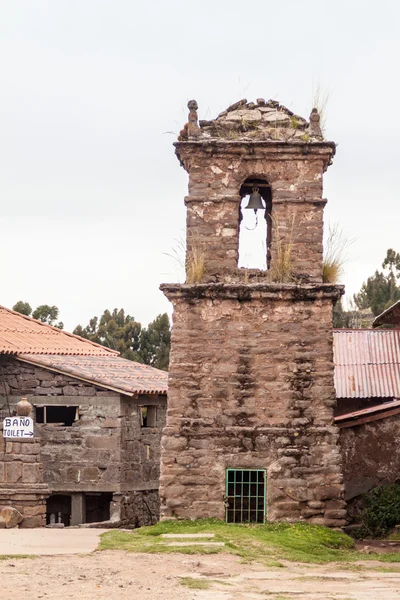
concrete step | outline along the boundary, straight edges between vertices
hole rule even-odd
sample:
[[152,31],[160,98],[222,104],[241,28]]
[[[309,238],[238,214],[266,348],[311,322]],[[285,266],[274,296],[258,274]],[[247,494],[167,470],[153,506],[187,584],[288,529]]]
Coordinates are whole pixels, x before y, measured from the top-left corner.
[[224,542],[206,542],[188,541],[185,541],[181,542],[168,542],[166,545],[170,547],[181,547],[192,546],[213,547],[220,547],[225,545]]
[[185,534],[161,534],[161,537],[167,539],[184,539],[188,538],[192,539],[207,538],[214,538],[216,534],[212,533],[195,533],[191,534],[187,533]]

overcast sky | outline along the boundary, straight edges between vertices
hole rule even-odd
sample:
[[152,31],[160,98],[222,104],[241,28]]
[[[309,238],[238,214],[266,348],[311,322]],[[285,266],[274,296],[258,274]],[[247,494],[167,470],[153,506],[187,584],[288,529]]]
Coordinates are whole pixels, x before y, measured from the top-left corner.
[[179,268],[169,256],[184,234],[185,212],[183,198],[187,191],[187,177],[174,155],[173,140],[187,119],[186,102],[193,97],[198,101],[200,118],[212,118],[237,99],[273,98],[307,118],[312,107],[313,91],[317,84],[330,93],[327,111],[327,137],[338,143],[337,154],[325,177],[326,222],[339,222],[346,233],[355,240],[348,253],[344,282],[351,295],[383,260],[387,247],[399,250],[399,157],[400,120],[397,115],[400,100],[399,41],[400,4],[396,1],[340,0],[230,1],[136,0],[1,0],[0,7],[1,96],[0,101],[0,235],[1,253],[0,304],[10,307],[18,300],[29,301],[32,306],[44,303],[57,305],[67,330],[108,308],[121,307],[145,324],[171,307],[158,289],[160,282],[178,280]]

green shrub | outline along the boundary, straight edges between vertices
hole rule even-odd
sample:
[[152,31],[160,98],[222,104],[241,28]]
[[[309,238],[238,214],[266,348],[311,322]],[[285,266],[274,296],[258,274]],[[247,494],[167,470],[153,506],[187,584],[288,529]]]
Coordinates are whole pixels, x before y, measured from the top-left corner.
[[372,537],[377,538],[384,537],[398,524],[400,524],[400,483],[396,483],[375,488],[363,496],[364,507],[360,516],[360,521],[361,527],[356,537]]

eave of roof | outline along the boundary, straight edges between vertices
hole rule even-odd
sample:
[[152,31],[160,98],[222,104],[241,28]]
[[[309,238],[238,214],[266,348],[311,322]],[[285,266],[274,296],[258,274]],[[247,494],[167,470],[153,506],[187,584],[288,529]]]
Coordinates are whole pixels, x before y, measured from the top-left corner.
[[400,325],[400,300],[399,300],[388,308],[375,318],[373,322],[373,327],[377,327],[383,325]]
[[383,403],[383,404],[356,411],[338,416],[334,420],[339,428],[348,428],[386,418],[400,414],[400,400],[397,399],[392,401]]

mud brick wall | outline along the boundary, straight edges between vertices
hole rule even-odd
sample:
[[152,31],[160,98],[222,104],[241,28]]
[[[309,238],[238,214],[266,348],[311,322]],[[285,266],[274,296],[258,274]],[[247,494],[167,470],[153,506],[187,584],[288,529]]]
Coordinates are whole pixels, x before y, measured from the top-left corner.
[[162,460],[160,492],[162,518],[224,517],[225,468],[261,468],[267,470],[267,520],[290,520],[307,519],[314,523],[340,527],[346,523],[341,456],[338,443],[339,431],[333,423],[333,412],[336,401],[333,380],[332,327],[332,304],[342,290],[334,286],[303,286],[254,284],[248,285],[201,284],[197,285],[163,285],[162,289],[175,306],[169,384],[169,409],[162,442]]
[[393,416],[384,419],[340,430],[340,444],[343,460],[343,468],[346,500],[351,500],[377,486],[395,482],[400,480],[400,421],[399,416]]
[[[166,396],[142,396],[134,399],[125,397],[123,402],[122,449],[121,459],[122,463],[122,473],[121,482],[124,489],[136,489],[140,487],[152,487],[158,490],[160,469],[160,456],[161,432],[165,425],[167,402]],[[140,406],[155,406],[157,411],[156,427],[141,427]]]
[[334,144],[330,143],[291,145],[280,143],[257,142],[244,144],[239,142],[179,142],[175,144],[178,158],[189,174],[189,194],[185,199],[187,210],[187,248],[189,255],[195,245],[205,254],[206,281],[237,281],[240,274],[237,268],[238,259],[240,187],[247,178],[266,179],[272,190],[272,214],[274,222],[271,250],[271,266],[276,257],[277,249],[276,236],[283,243],[290,243],[292,247],[293,274],[302,282],[322,282],[323,232],[323,211],[326,201],[322,198],[323,186],[322,178],[334,152]]

